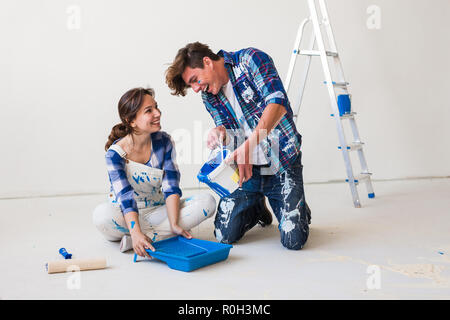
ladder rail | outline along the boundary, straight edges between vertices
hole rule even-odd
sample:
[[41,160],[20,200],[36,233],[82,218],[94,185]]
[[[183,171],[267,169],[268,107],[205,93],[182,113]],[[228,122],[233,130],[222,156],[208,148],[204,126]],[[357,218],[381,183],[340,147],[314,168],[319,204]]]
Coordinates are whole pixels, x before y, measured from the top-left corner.
[[[306,56],[304,60],[303,67],[304,68],[301,70],[305,70],[300,80],[300,84],[299,86],[300,88],[297,99],[297,106],[296,106],[293,114],[294,120],[296,123],[300,109],[306,85],[306,82],[308,77],[311,64],[312,56]],[[308,46],[312,51],[313,48],[316,40],[315,37],[313,30],[311,36]]]
[[[331,51],[338,52],[334,34],[332,30],[331,23],[329,18],[327,6],[324,0],[319,0],[319,5],[321,10],[324,28],[326,32],[329,43],[330,49]],[[338,82],[346,82],[342,64],[340,59],[337,55],[333,57],[333,62],[335,69]],[[347,93],[349,88],[346,88]]]
[[[362,173],[366,173],[369,174],[369,171],[366,159],[364,153],[362,149],[361,149],[359,150],[358,151],[358,155],[360,162]],[[354,118],[350,120],[350,126],[352,130],[354,138],[355,141],[360,142],[360,137],[356,122]],[[374,192],[372,184],[371,179],[369,179],[365,181],[367,191],[369,195],[369,197],[374,194]]]
[[333,32],[332,31],[330,21],[326,4],[324,0],[319,0],[319,5],[322,15],[322,21],[324,26],[327,33],[328,38],[331,51],[338,52]]
[[[329,42],[330,50],[335,52],[339,52],[338,51],[334,35],[331,27],[331,23],[329,18],[328,11],[326,4],[324,0],[319,0],[319,5],[322,15],[322,20],[327,36]],[[346,82],[345,77],[340,59],[336,55],[333,59],[338,82]]]
[[285,81],[285,85],[286,91],[289,91],[291,81],[296,62],[297,56],[298,56],[297,52],[299,51],[300,46],[303,35],[304,29],[306,25],[309,21],[311,19],[307,18],[301,22],[301,23],[297,32],[297,34],[289,65],[287,76]]

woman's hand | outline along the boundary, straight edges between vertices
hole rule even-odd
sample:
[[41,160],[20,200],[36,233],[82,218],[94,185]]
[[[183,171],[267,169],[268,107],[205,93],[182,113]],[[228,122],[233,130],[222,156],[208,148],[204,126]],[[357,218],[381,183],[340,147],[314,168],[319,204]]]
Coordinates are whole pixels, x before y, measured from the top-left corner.
[[166,199],[166,203],[167,211],[171,229],[174,234],[180,235],[188,239],[192,239],[192,235],[189,232],[184,230],[183,228],[179,226],[178,222],[180,213],[180,195],[178,194],[171,194],[173,195],[169,195]]
[[139,222],[138,213],[133,211],[131,211],[124,216],[126,222],[131,234],[133,248],[135,253],[142,257],[146,257],[151,258],[146,251],[146,249],[151,249],[149,250],[155,251],[154,247],[151,244],[151,240],[146,235],[142,233]]
[[182,228],[178,225],[171,225],[172,232],[178,235],[180,235],[188,239],[191,239],[192,237],[192,235],[187,231]]
[[140,231],[136,230],[137,231],[132,231],[131,234],[132,242],[135,253],[142,257],[146,257],[150,258],[150,256],[145,249],[149,249],[155,252],[155,248],[151,245],[151,241],[149,237],[148,237]]

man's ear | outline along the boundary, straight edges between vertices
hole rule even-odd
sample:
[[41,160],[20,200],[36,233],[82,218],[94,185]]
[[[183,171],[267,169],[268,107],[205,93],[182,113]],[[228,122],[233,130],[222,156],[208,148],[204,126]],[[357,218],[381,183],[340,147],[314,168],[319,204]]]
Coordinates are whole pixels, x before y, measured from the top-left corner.
[[212,67],[213,64],[211,59],[209,57],[205,56],[204,58],[203,56],[203,66],[206,67]]

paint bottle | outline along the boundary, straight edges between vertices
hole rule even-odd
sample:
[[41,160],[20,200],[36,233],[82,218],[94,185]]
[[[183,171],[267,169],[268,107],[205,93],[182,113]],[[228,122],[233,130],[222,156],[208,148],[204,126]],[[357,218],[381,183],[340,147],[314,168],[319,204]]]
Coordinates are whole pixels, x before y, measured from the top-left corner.
[[72,254],[69,254],[66,250],[65,248],[61,248],[60,247],[59,252],[65,259],[70,259],[72,258]]

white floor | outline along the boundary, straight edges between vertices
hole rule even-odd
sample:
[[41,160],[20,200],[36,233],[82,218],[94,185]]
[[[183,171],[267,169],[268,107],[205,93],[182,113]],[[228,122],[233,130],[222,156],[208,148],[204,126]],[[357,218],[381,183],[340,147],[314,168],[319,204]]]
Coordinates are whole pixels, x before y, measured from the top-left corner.
[[[342,183],[305,185],[307,199],[312,210],[312,221],[308,243],[302,251],[290,251],[281,247],[276,221],[267,228],[256,227],[231,249],[229,257],[226,261],[187,273],[169,269],[166,264],[159,261],[132,262],[133,252],[123,253],[118,252],[118,243],[104,241],[91,222],[91,210],[106,197],[102,195],[7,200],[0,200],[0,299],[311,299],[450,299],[450,179],[423,179],[374,183],[377,199],[362,198],[363,208],[355,209],[352,205],[348,186]],[[61,259],[58,253],[59,247],[64,247],[77,258],[107,257],[108,269],[73,273],[47,274],[44,267],[45,262]],[[195,237],[212,240],[212,219],[192,231]],[[360,189],[361,196],[365,195],[363,185]],[[79,283],[79,288],[70,288]],[[73,276],[79,276],[79,282]]]

